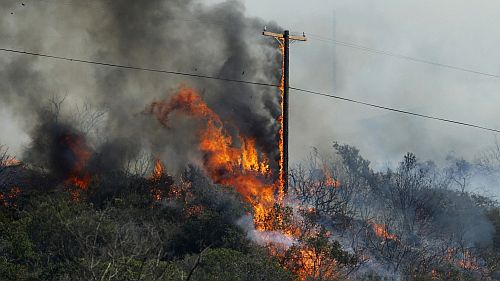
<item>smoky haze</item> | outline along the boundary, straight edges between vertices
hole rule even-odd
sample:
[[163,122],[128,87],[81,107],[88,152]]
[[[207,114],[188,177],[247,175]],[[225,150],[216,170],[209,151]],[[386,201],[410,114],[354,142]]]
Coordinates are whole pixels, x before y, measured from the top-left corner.
[[[269,38],[261,38],[260,31],[265,21],[243,17],[257,17],[277,22],[295,32],[310,34],[308,42],[292,45],[291,68],[291,82],[292,86],[338,94],[347,97],[418,112],[498,128],[498,79],[402,60],[323,42],[317,36],[338,39],[396,53],[496,74],[500,73],[497,63],[500,59],[497,48],[500,42],[492,27],[500,25],[500,3],[490,0],[471,3],[462,1],[358,1],[273,1],[238,1],[159,1],[120,1],[81,3],[74,1],[56,5],[54,1],[27,1],[25,7],[14,1],[3,1],[1,38],[8,46],[69,56],[95,59],[246,79],[276,82],[278,57]],[[494,141],[495,135],[487,132],[374,110],[329,99],[291,92],[291,160],[297,162],[305,158],[313,146],[329,150],[333,140],[357,146],[377,169],[394,164],[408,151],[415,152],[422,159],[441,161],[453,152],[472,160]],[[100,68],[2,54],[0,59],[6,72],[2,72],[3,88],[0,115],[3,119],[0,142],[5,143],[18,155],[29,142],[28,132],[37,115],[22,108],[39,104],[52,95],[68,95],[67,104],[87,99],[110,108],[113,116],[107,125],[110,132],[121,141],[139,142],[135,131],[152,125],[132,121],[132,113],[139,113],[146,102],[166,94],[186,80],[162,75]],[[262,88],[203,81],[187,81],[199,88],[207,101],[225,118],[246,124],[242,130],[265,132],[260,143],[270,143],[274,140],[267,133],[276,130],[277,124],[267,122],[279,114],[275,95]],[[171,148],[192,140],[187,136],[182,141],[154,134],[152,146],[175,158],[191,158],[190,152]],[[209,89],[217,89],[218,95],[212,95]]]
[[[206,101],[229,125],[231,133],[254,137],[259,148],[274,160],[278,155],[277,139],[279,108],[279,93],[277,88],[251,86],[217,81],[197,80],[119,69],[80,65],[22,56],[2,56],[2,73],[0,79],[3,86],[1,106],[6,116],[1,127],[14,123],[0,141],[9,145],[14,153],[30,159],[35,155],[44,155],[40,150],[47,149],[30,140],[45,137],[39,130],[48,126],[42,113],[47,111],[47,106],[56,107],[63,101],[60,112],[65,119],[74,120],[82,114],[88,119],[94,110],[104,112],[94,142],[99,147],[97,155],[113,165],[121,165],[140,153],[140,148],[146,148],[169,164],[171,169],[180,168],[198,158],[194,125],[185,120],[177,120],[173,130],[164,130],[143,112],[150,103],[176,93],[178,87],[184,84],[195,87]],[[67,2],[63,4],[52,1],[28,1],[22,7],[18,1],[8,1],[4,4],[0,33],[7,47],[88,59],[202,74],[232,79],[279,84],[281,56],[275,42],[254,34],[265,25],[279,29],[276,25],[257,18],[246,17],[244,3],[232,1],[206,6],[203,1],[135,1],[122,0],[118,1]],[[22,146],[18,144],[24,133],[30,135]],[[90,104],[87,111],[73,105]],[[80,125],[77,121],[69,131]],[[232,22],[229,27],[222,22]],[[276,169],[276,160],[271,165]]]
[[[500,5],[498,1],[484,0],[475,2],[461,1],[407,1],[387,0],[321,1],[279,0],[275,1],[254,0],[246,2],[249,14],[276,20],[282,26],[296,32],[309,34],[309,42],[291,45],[291,86],[332,93],[350,98],[473,123],[500,129],[498,105],[499,99],[500,79],[482,76],[399,59],[332,44],[317,37],[332,38],[390,52],[500,75],[498,47],[500,40],[495,29],[500,23]],[[291,91],[291,138],[292,159],[296,161],[303,159],[314,145],[330,149],[332,139],[358,146],[364,155],[378,167],[384,167],[388,162],[395,163],[408,151],[415,152],[421,159],[444,160],[449,153],[457,153],[469,159],[475,158],[484,148],[493,144],[496,135],[488,132],[376,110],[335,100],[298,93]]]

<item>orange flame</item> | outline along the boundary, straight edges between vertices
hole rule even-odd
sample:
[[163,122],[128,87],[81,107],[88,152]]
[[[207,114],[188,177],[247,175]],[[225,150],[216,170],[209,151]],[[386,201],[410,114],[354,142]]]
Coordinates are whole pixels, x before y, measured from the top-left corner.
[[7,159],[3,160],[0,164],[5,167],[17,166],[22,165],[22,162],[17,159],[14,157],[8,157]]
[[[161,161],[160,158],[156,158],[152,173],[149,179],[157,183],[161,183],[161,182],[163,178],[166,174],[166,169],[164,165]],[[151,193],[153,201],[158,202],[162,201],[165,195],[165,193],[160,186],[151,189]]]
[[81,176],[72,176],[66,180],[67,185],[68,184],[71,184],[83,190],[87,189],[91,177],[90,176],[87,172],[85,175]]
[[203,163],[208,174],[215,183],[234,187],[236,191],[240,193],[246,201],[252,203],[255,212],[259,213],[271,207],[275,201],[274,194],[274,185],[268,182],[271,175],[267,156],[258,152],[254,139],[239,135],[239,148],[234,142],[232,138],[226,131],[220,118],[202,99],[195,90],[186,86],[181,86],[176,96],[166,100],[153,102],[149,110],[164,127],[168,128],[169,115],[175,111],[182,112],[205,123],[198,133],[200,141],[198,147],[204,156]]
[[327,187],[331,187],[336,188],[340,187],[340,183],[338,180],[334,179],[332,175],[330,170],[327,168],[326,164],[323,163],[322,169],[323,167],[323,173],[325,177],[325,184]]
[[390,234],[386,225],[378,224],[372,221],[369,222],[369,223],[372,227],[376,236],[385,240],[388,240],[399,241],[399,239],[396,235],[392,234]]
[[270,175],[271,171],[270,172],[269,162],[265,154],[261,154],[261,160],[259,160],[259,155],[255,146],[255,140],[251,138],[240,137],[241,149],[242,157],[241,155],[240,164],[243,170],[250,171],[254,171],[264,175]]
[[299,262],[300,260],[301,265],[297,273],[297,274],[303,281],[308,276],[316,276],[316,272],[318,268],[315,251],[311,249],[301,249],[298,256],[294,258],[296,258]]
[[159,158],[156,158],[155,163],[151,177],[152,180],[157,180],[161,178],[164,175],[165,167]]
[[[200,121],[198,150],[203,153],[203,165],[208,175],[215,183],[232,187],[241,195],[244,200],[252,205],[254,213],[254,224],[255,228],[263,240],[269,242],[268,248],[276,248],[276,253],[282,252],[301,235],[300,224],[292,220],[294,215],[291,208],[284,207],[283,200],[284,173],[283,168],[283,127],[281,125],[279,142],[280,158],[278,179],[273,183],[268,157],[258,149],[255,139],[240,135],[234,139],[226,130],[220,117],[208,107],[195,90],[186,86],[181,86],[176,95],[166,100],[153,102],[148,110],[150,114],[154,115],[161,125],[167,128],[169,127],[168,120],[173,112],[180,112]],[[307,276],[319,275],[313,263],[319,261],[312,251],[304,250],[297,258],[301,268],[296,271],[301,280],[305,280]],[[283,244],[276,243],[272,237],[276,232],[283,236]],[[200,208],[192,208],[187,211],[188,215],[198,213]],[[283,95],[283,79],[280,88]],[[283,126],[283,119],[280,118],[280,122]],[[269,240],[265,237],[269,233]]]
[[89,147],[86,143],[84,138],[77,134],[67,134],[62,138],[62,143],[68,146],[68,147],[71,152],[74,159],[69,175],[65,182],[67,185],[71,185],[77,187],[76,190],[71,191],[71,196],[74,201],[78,201],[80,198],[80,191],[87,189],[91,178],[90,174],[87,170],[87,166],[91,158],[92,153]]
[[162,193],[161,189],[157,188],[153,188],[151,191],[151,193],[153,201],[158,202],[160,202],[163,198],[163,191]]
[[454,263],[459,267],[465,270],[479,270],[480,266],[476,257],[468,250],[461,250],[457,248],[448,248],[447,250],[447,254],[446,258],[449,262]]
[[223,125],[218,115],[210,109],[206,103],[202,99],[195,90],[184,85],[181,85],[179,89],[179,94],[169,100],[157,101],[153,102],[150,107],[149,113],[155,115],[157,119],[163,126],[168,128],[168,121],[169,114],[175,111],[181,111],[196,118],[211,120],[219,125]]
[[329,257],[320,251],[318,251],[313,247],[303,246],[305,245],[299,246],[295,245],[292,249],[292,252],[286,253],[279,249],[270,246],[270,253],[275,256],[284,263],[284,266],[297,276],[299,280],[303,281],[308,280],[337,280],[338,276],[337,267],[338,263],[336,260]]
[[280,156],[279,163],[279,172],[278,183],[279,187],[280,197],[283,198],[284,194],[283,195],[285,182],[284,183],[285,178],[284,163],[284,116],[285,110],[284,105],[285,83],[284,79],[285,71],[285,49],[284,42],[280,44],[280,49],[282,56],[282,73],[279,90],[280,88],[281,97],[280,104],[282,113],[278,120],[280,124],[279,135],[279,144],[278,144]]
[[336,276],[336,273],[334,269],[336,265],[336,261],[330,261],[331,265],[325,269],[322,268],[322,263],[324,263],[323,258],[319,253],[318,255],[314,249],[300,249],[300,255],[297,257],[300,262],[301,266],[296,273],[301,280],[307,280],[308,277],[317,277],[321,276],[324,278],[332,278]]

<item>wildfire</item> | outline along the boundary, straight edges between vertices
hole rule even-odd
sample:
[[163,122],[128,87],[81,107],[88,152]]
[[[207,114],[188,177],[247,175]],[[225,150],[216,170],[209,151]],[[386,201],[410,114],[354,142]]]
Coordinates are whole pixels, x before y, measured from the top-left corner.
[[163,192],[159,188],[155,188],[151,190],[151,194],[153,199],[153,201],[158,202],[162,200],[163,196]]
[[[234,138],[226,129],[221,119],[215,112],[211,110],[194,89],[182,85],[175,96],[161,101],[154,101],[148,109],[148,113],[154,116],[163,127],[169,128],[169,119],[173,113],[181,113],[199,121],[200,125],[197,134],[199,140],[198,147],[203,156],[203,166],[210,178],[217,184],[231,186],[241,195],[244,200],[252,205],[254,216],[254,224],[257,234],[262,240],[268,242],[268,249],[274,249],[276,254],[284,253],[288,247],[297,242],[301,233],[300,224],[296,221],[291,207],[286,207],[283,203],[284,170],[283,153],[283,127],[279,131],[280,137],[279,146],[280,152],[279,175],[274,183],[273,177],[268,158],[258,147],[255,139],[239,134]],[[306,276],[319,276],[316,267],[321,260],[316,253],[306,250],[297,254],[296,261],[301,267],[295,271],[302,280],[306,280]],[[193,207],[187,210],[187,215],[196,214],[200,211],[198,207]],[[178,195],[182,193],[177,191],[174,185],[172,195]],[[155,170],[162,171],[161,166],[157,163]],[[339,186],[336,181],[331,186]],[[283,121],[281,117],[280,122],[283,126]],[[281,88],[283,94],[283,80]]]
[[185,210],[187,217],[191,217],[199,215],[203,213],[204,207],[201,205],[196,205],[186,208]]
[[477,259],[470,251],[466,249],[464,250],[460,250],[456,248],[448,248],[447,251],[447,260],[455,264],[462,269],[467,270],[471,270],[476,271],[480,269],[480,266]]
[[149,180],[155,185],[150,191],[153,201],[158,202],[162,201],[166,197],[168,192],[167,192],[166,188],[173,189],[175,188],[172,185],[171,178],[167,175],[165,167],[160,158],[156,157],[154,163],[153,170],[149,178]]
[[159,158],[156,158],[155,163],[151,177],[152,180],[158,180],[163,176],[165,171],[165,167],[164,166]]
[[378,224],[372,221],[369,222],[369,223],[372,227],[376,236],[385,240],[388,240],[399,241],[399,239],[396,235],[392,234],[390,234],[386,225],[384,225]]
[[201,138],[199,148],[205,155],[204,164],[210,176],[215,183],[234,187],[236,191],[240,193],[246,201],[251,203],[254,209],[255,218],[262,217],[264,213],[272,207],[275,201],[275,190],[273,184],[267,183],[269,174],[269,169],[266,157],[261,157],[262,161],[259,161],[252,141],[247,141],[242,136],[243,144],[241,149],[234,147],[230,136],[224,131],[222,127],[218,127],[210,120],[200,134]]
[[[283,206],[281,204],[275,203],[273,207],[269,209],[265,209],[259,210],[255,213],[255,217],[254,222],[256,230],[263,232],[268,231],[279,231],[284,237],[286,241],[291,241],[295,237],[300,236],[300,230],[298,226],[298,223],[293,220],[293,212],[292,208]],[[263,234],[263,240],[269,240],[265,234]],[[260,208],[261,206],[257,206]]]
[[22,162],[20,161],[14,157],[8,157],[7,159],[3,160],[0,164],[5,167],[16,166],[22,165]]
[[164,127],[168,128],[169,115],[175,111],[181,111],[196,118],[211,120],[222,126],[222,122],[217,114],[211,110],[194,89],[188,87],[184,85],[182,85],[179,90],[179,94],[169,100],[157,101],[152,103],[149,109],[149,113],[155,115],[157,119]]
[[149,109],[149,113],[154,115],[163,127],[169,128],[168,121],[171,114],[175,112],[181,112],[198,120],[202,121],[203,125],[198,132],[199,141],[198,148],[204,154],[203,164],[208,174],[215,183],[234,187],[236,191],[240,193],[246,201],[252,204],[257,217],[261,217],[262,213],[271,208],[275,201],[275,186],[269,181],[271,174],[267,156],[258,152],[254,139],[239,135],[239,146],[225,129],[220,118],[202,99],[195,90],[186,86],[181,86],[177,95],[169,99],[153,102]]
[[66,146],[70,152],[71,158],[70,169],[69,174],[65,182],[68,186],[69,185],[76,187],[77,189],[71,191],[71,196],[74,201],[78,201],[80,198],[80,192],[87,189],[91,178],[90,174],[87,170],[87,166],[92,156],[92,152],[90,148],[85,141],[84,137],[78,134],[74,133],[68,133],[62,137],[61,141],[61,145]]
[[464,251],[462,259],[461,258],[458,262],[458,266],[463,269],[470,270],[478,270],[479,268],[479,266],[477,260],[472,254],[470,251],[466,250],[467,251]]
[[83,190],[87,189],[91,177],[90,176],[88,173],[86,173],[82,176],[72,176],[66,180],[66,183],[69,184],[73,185]]
[[242,169],[249,171],[254,171],[264,175],[270,175],[271,172],[270,169],[267,157],[263,153],[261,156],[262,160],[259,162],[259,155],[255,147],[255,140],[251,138],[246,138],[240,137],[241,148],[242,152],[242,156],[239,163],[242,167]]
[[340,183],[338,180],[334,179],[330,171],[327,167],[325,163],[324,162],[322,167],[323,169],[323,173],[325,177],[325,184],[327,187],[331,187],[336,188],[340,187]]
[[338,188],[340,186],[340,182],[339,181],[327,176],[326,180],[325,185],[329,187]]
[[16,206],[17,204],[17,199],[21,193],[21,189],[18,187],[12,187],[9,192],[5,194],[1,192],[0,193],[0,205],[2,205],[6,207],[11,206]]
[[191,183],[185,181],[181,179],[180,183],[171,186],[167,195],[170,198],[174,198],[178,200],[184,201],[185,204],[189,204],[187,203],[192,199],[193,195],[191,191]]
[[284,116],[285,110],[284,105],[285,83],[284,79],[285,71],[284,72],[285,64],[285,48],[284,44],[280,44],[280,49],[282,56],[282,73],[279,90],[280,88],[281,98],[280,103],[282,115],[279,118],[280,127],[279,132],[279,142],[278,144],[280,156],[279,163],[279,174],[278,181],[280,196],[281,198],[285,195],[283,194],[284,190],[285,180],[288,180],[285,178],[284,163]]
[[308,277],[316,277],[331,278],[335,277],[335,270],[336,262],[332,261],[328,268],[323,268],[322,265],[323,261],[323,257],[319,254],[313,249],[301,249],[300,253],[297,257],[300,266],[296,273],[301,280],[307,280]]
[[307,280],[337,280],[338,274],[338,262],[330,257],[329,258],[327,253],[317,249],[313,246],[299,245],[293,245],[290,249],[286,251],[273,247],[271,247],[271,253],[284,263],[285,267],[298,276],[298,280],[304,281]]

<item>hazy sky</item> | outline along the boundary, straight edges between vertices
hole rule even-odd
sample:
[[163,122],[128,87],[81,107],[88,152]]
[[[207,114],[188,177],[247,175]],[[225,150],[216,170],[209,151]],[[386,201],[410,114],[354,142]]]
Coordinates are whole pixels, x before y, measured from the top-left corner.
[[[291,86],[332,93],[342,96],[431,115],[464,121],[499,129],[500,79],[481,76],[371,53],[318,40],[318,36],[331,38],[335,35],[337,40],[354,43],[390,52],[500,75],[500,33],[497,28],[500,24],[500,2],[481,0],[476,1],[450,0],[437,1],[425,0],[414,1],[390,0],[309,1],[287,0],[245,0],[248,15],[275,22],[294,32],[304,32],[311,35],[308,42],[293,44],[291,56]],[[473,158],[486,147],[493,144],[495,134],[473,129],[386,112],[321,97],[291,92],[291,141],[292,160],[296,161],[304,158],[313,146],[327,149],[334,140],[358,146],[364,155],[379,167],[399,159],[408,151],[414,152],[422,159],[442,160],[449,152],[455,152],[468,158]],[[6,144],[14,153],[18,153],[29,140],[19,125],[11,118],[12,112],[4,106],[0,106],[0,143]],[[0,46],[23,48],[0,39]],[[71,47],[67,45],[65,55],[71,55]],[[334,17],[336,24],[335,32],[333,27]],[[257,31],[255,36],[261,36]]]
[[[390,52],[500,75],[499,31],[495,27],[500,26],[500,3],[496,1],[441,1],[373,0],[327,1],[253,0],[246,1],[249,14],[276,21],[282,26],[293,31],[311,34],[309,42],[292,44],[291,67],[291,82],[293,86],[320,91],[331,92],[350,98],[473,123],[500,129],[500,79],[481,76],[366,52],[317,40],[317,36],[331,38],[336,35],[337,40],[354,43]],[[467,157],[473,157],[485,147],[493,143],[495,135],[488,132],[376,110],[335,100],[291,92],[292,149],[298,157],[312,145],[327,146],[333,139],[359,146],[371,161],[382,165],[387,161],[398,159],[405,152],[412,151],[424,159],[443,159],[451,150]],[[332,82],[335,68],[335,86]]]

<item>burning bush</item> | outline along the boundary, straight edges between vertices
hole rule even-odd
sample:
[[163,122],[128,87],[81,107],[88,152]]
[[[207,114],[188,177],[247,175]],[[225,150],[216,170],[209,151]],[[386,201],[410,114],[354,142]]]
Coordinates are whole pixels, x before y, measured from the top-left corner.
[[337,280],[345,276],[345,268],[354,268],[358,263],[357,258],[343,250],[338,241],[331,241],[330,234],[323,229],[318,233],[301,238],[298,243],[293,245],[280,256],[280,263],[297,275],[302,280]]

